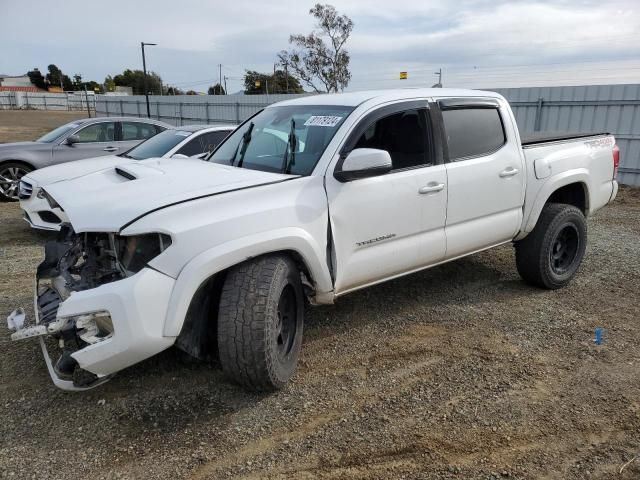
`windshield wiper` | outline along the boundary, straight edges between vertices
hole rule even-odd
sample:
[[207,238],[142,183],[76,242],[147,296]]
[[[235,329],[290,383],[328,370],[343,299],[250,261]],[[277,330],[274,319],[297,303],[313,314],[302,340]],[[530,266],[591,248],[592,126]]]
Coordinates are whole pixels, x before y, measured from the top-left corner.
[[[238,163],[236,166],[239,168],[242,168],[244,158],[248,145],[251,140],[251,134],[255,123],[251,122],[247,130],[242,137],[242,146],[240,149],[240,155]],[[230,166],[234,166],[235,160],[238,151],[237,149]]]
[[281,169],[281,173],[289,173],[290,167],[295,165],[295,151],[297,147],[297,137],[295,133],[295,121],[292,117],[291,121],[291,125],[286,149],[283,157]]

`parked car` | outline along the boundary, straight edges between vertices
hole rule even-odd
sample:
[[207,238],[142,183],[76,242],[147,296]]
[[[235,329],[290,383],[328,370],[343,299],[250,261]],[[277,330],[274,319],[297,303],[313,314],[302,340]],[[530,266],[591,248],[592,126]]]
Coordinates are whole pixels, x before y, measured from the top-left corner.
[[210,153],[237,126],[231,125],[222,125],[216,126],[199,125],[195,126],[172,127],[144,141],[133,148],[118,155],[110,155],[61,164],[37,170],[24,175],[20,180],[18,196],[25,220],[34,228],[48,230],[59,230],[61,224],[68,221],[66,214],[60,207],[49,199],[45,189],[51,184],[102,169],[115,166],[130,159],[142,160],[154,157],[159,158],[186,158],[190,157],[201,158]]
[[44,135],[35,141],[0,144],[0,201],[18,201],[19,180],[26,174],[37,169],[65,162],[105,155],[110,155],[128,150],[142,141],[170,127],[170,125],[151,119],[128,117],[99,117],[74,121],[59,127]]
[[[11,334],[14,340],[38,335],[54,383],[64,389],[82,389],[98,385],[118,371],[174,345],[200,359],[217,355],[227,377],[253,390],[274,390],[286,384],[294,372],[302,342],[304,303],[330,304],[349,292],[513,241],[518,272],[527,283],[550,290],[562,287],[572,280],[583,258],[587,241],[586,218],[616,198],[619,153],[613,136],[606,134],[558,137],[521,142],[513,113],[504,97],[492,92],[445,89],[409,89],[304,97],[269,106],[236,129],[205,162],[162,159],[128,163],[51,185],[46,193],[65,210],[70,220],[55,242],[48,243],[36,276],[36,323]],[[43,338],[52,335],[63,348],[53,366]]]

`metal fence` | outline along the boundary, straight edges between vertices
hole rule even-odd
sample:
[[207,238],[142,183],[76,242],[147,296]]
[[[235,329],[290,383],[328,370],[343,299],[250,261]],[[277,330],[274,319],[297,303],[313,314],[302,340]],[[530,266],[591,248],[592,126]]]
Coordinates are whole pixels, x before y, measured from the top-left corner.
[[[261,109],[273,103],[288,99],[306,96],[305,94],[295,95],[280,95],[214,96],[150,96],[150,111],[151,117],[174,125],[199,124],[218,124],[225,123],[238,124]],[[144,96],[108,96],[98,95],[96,102],[96,114],[104,116],[146,116],[146,102]]]
[[640,85],[636,84],[618,85],[572,86],[564,87],[539,87],[495,89],[509,101],[515,115],[520,132],[526,134],[535,132],[574,133],[589,133],[608,132],[614,134],[621,151],[621,161],[618,179],[621,183],[631,185],[640,185]]
[[49,93],[12,92],[5,91],[0,93],[0,109],[32,109],[49,110],[66,111],[87,110],[87,101],[91,111],[95,111],[95,95],[91,94],[87,95],[83,92],[71,93],[60,93],[62,94]]

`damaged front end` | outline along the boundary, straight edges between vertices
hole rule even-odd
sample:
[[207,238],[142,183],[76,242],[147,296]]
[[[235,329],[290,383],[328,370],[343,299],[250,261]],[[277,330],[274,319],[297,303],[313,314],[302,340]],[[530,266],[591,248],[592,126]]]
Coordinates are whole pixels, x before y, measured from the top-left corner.
[[[80,367],[73,355],[88,347],[110,341],[114,335],[114,325],[109,310],[97,309],[72,315],[59,314],[60,305],[76,293],[95,288],[130,277],[143,268],[151,260],[171,244],[170,236],[154,233],[132,236],[120,236],[114,233],[74,233],[71,227],[64,225],[55,240],[45,244],[45,258],[36,271],[34,303],[35,321],[33,325],[17,325],[15,311],[9,323],[17,330],[11,336],[13,340],[39,337],[49,372],[56,386],[68,390],[82,390],[94,387],[109,379],[110,375],[97,375]],[[47,337],[56,341],[60,352],[54,363],[49,355]]]

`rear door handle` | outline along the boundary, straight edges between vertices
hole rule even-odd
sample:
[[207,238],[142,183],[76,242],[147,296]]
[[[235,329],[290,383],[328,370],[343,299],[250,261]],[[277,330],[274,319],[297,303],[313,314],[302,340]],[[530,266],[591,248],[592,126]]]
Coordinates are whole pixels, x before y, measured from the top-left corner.
[[118,150],[118,147],[108,146],[104,148],[103,151],[109,152],[113,152]]
[[501,172],[500,172],[499,176],[502,178],[510,177],[516,175],[519,171],[519,170],[513,167],[509,167]]
[[421,194],[425,194],[437,192],[441,191],[444,189],[445,185],[444,183],[440,183],[438,184],[434,182],[430,182],[427,186],[420,187],[418,191]]

